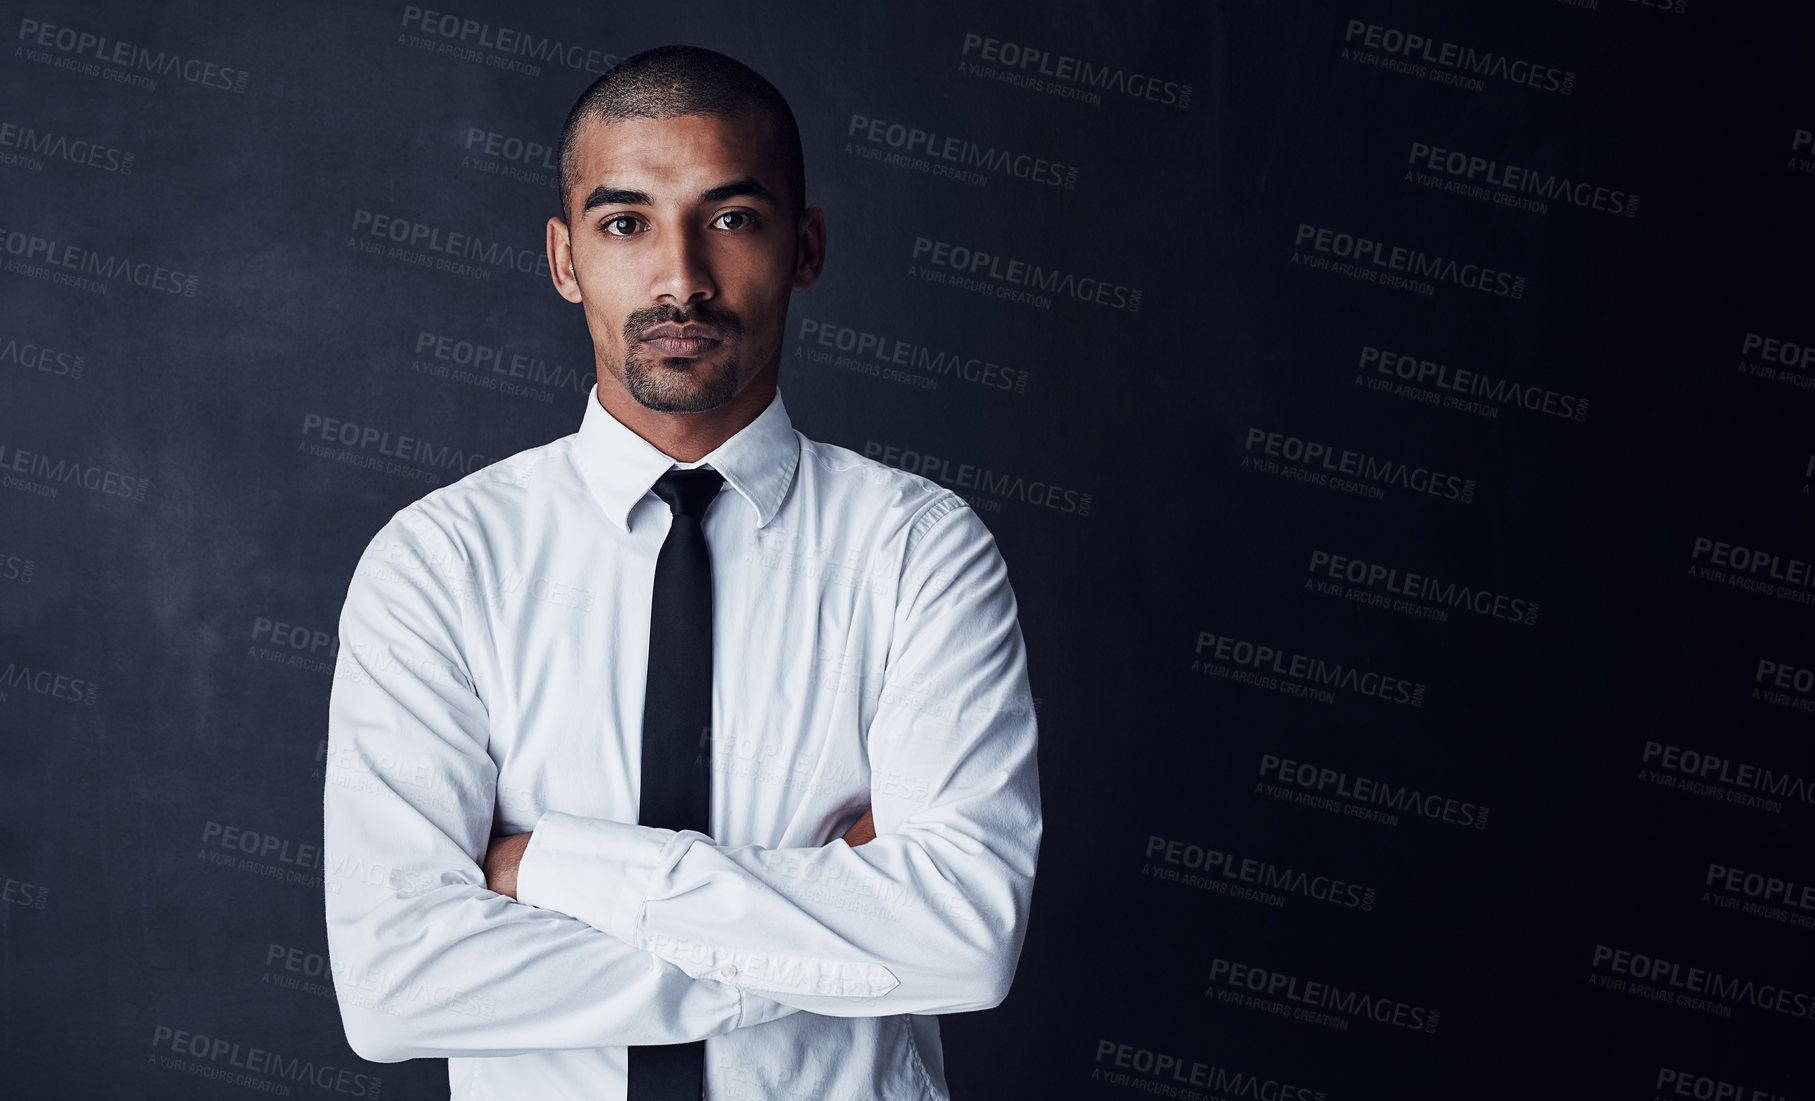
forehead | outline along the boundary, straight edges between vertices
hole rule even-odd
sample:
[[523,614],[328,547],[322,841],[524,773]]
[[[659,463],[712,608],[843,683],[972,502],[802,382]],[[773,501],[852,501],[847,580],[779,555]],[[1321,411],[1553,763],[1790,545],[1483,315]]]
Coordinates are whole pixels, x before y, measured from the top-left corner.
[[642,190],[659,199],[663,192],[674,192],[668,198],[690,197],[708,188],[749,175],[761,181],[777,196],[785,195],[770,122],[752,111],[724,117],[685,115],[656,119],[586,120],[575,134],[577,165],[576,191],[583,195],[597,185]]

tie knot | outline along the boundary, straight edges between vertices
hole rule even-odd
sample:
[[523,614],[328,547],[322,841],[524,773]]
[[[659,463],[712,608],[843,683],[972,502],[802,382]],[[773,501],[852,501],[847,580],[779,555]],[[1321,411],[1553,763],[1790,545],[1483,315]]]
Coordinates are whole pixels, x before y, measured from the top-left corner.
[[674,514],[703,518],[704,511],[718,493],[725,479],[717,471],[706,468],[671,469],[654,483],[653,491],[668,504]]

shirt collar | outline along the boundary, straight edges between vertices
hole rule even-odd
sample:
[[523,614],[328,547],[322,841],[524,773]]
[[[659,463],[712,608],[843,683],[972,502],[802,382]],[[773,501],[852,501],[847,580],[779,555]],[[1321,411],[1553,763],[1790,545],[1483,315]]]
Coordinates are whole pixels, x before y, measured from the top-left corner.
[[612,416],[598,401],[596,384],[588,394],[585,412],[577,437],[577,459],[582,478],[610,520],[628,533],[630,513],[669,468],[710,465],[754,508],[759,529],[775,516],[789,488],[799,462],[799,442],[778,392],[759,416],[696,463],[680,463],[651,445]]

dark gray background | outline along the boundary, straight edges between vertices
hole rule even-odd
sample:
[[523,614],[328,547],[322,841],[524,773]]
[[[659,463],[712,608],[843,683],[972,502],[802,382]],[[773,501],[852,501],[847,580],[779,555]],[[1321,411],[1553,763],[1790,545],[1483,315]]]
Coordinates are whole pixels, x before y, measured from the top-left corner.
[[[1039,704],[1047,823],[1034,916],[1013,994],[999,1010],[943,1019],[955,1096],[1132,1097],[1107,1043],[1305,1086],[1331,1098],[1651,1097],[1662,1070],[1808,1097],[1808,1019],[1737,1003],[1721,1016],[1597,986],[1599,944],[1815,996],[1810,925],[1723,909],[1706,891],[1710,863],[1808,882],[1811,802],[1759,809],[1655,783],[1647,741],[1811,778],[1815,694],[1760,695],[1759,662],[1815,669],[1809,601],[1740,590],[1693,574],[1698,536],[1815,561],[1809,518],[1815,388],[1746,371],[1745,334],[1815,342],[1809,267],[1815,177],[1795,134],[1815,128],[1807,22],[1792,4],[1390,2],[700,4],[688,6],[448,2],[454,16],[621,57],[672,40],[724,49],[766,73],[793,103],[831,246],[825,279],[795,301],[782,388],[798,428],[858,450],[892,447],[1090,495],[1089,510],[1042,507],[1020,492],[976,497],[1011,566]],[[354,560],[392,512],[460,472],[417,462],[413,478],[310,451],[325,417],[496,459],[577,428],[592,351],[579,315],[539,275],[498,268],[481,280],[359,250],[364,210],[539,252],[553,188],[487,171],[516,163],[468,146],[473,130],[547,144],[592,71],[556,63],[517,73],[416,47],[400,3],[52,3],[0,5],[0,156],[0,672],[5,775],[0,844],[0,1055],[10,1096],[241,1097],[244,1087],[160,1064],[177,1029],[354,1072],[383,1098],[446,1096],[443,1062],[365,1065],[347,1049],[325,984],[317,844],[332,633]],[[1475,480],[1470,504],[1390,487],[1379,501],[1242,467],[1257,426]],[[1539,602],[1535,627],[1456,610],[1441,623],[1307,590],[1317,549]],[[1639,195],[1634,218],[1555,201],[1537,214],[1408,182],[1408,149],[1420,141]],[[1201,631],[1399,676],[1426,686],[1417,709],[1344,691],[1324,703],[1193,671]],[[1440,283],[1429,297],[1293,263],[1301,223],[1522,274],[1519,300]],[[1258,772],[1269,753],[1491,807],[1484,830],[1403,814],[1389,826],[1268,797]],[[1439,1010],[1434,1034],[1359,1019],[1339,1031],[1207,997],[1217,958]],[[1370,389],[1358,377],[1365,345],[1589,399],[1581,422],[1510,407],[1489,419]],[[1138,313],[1059,296],[1044,308],[932,283],[910,270],[919,236],[1140,289]],[[1570,95],[1488,77],[1477,92],[1368,66],[1343,54],[1353,19],[1574,72]],[[982,186],[863,158],[851,116],[885,119],[1077,168],[1074,189],[987,171]],[[1367,912],[1288,893],[1280,907],[1155,877],[1153,837],[1364,884],[1378,893]],[[1020,394],[939,375],[933,388],[810,360],[802,320],[858,329],[1026,372]],[[1191,87],[1188,106],[1105,92],[1095,104],[975,75],[973,33]],[[561,366],[519,394],[424,372],[423,332]],[[146,48],[113,67],[156,78],[145,88],[83,70],[97,48],[37,44],[42,24]],[[43,251],[93,249],[96,288],[52,282]],[[237,91],[154,71],[160,53],[245,74]],[[120,265],[194,277],[193,295],[136,285]],[[224,839],[258,835],[269,877]],[[352,1094],[331,1076],[296,1095]]]

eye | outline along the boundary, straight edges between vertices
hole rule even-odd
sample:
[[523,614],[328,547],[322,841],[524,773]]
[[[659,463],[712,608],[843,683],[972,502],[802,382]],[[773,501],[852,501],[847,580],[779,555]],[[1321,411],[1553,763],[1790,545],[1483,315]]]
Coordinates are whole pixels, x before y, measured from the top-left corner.
[[[748,228],[754,225],[756,221],[755,215],[750,212],[733,210],[724,212],[719,215],[710,223],[713,227],[732,230]],[[731,224],[724,224],[730,219]]]
[[641,220],[632,214],[620,214],[607,217],[600,224],[601,230],[608,235],[617,236],[627,236],[636,233]]

